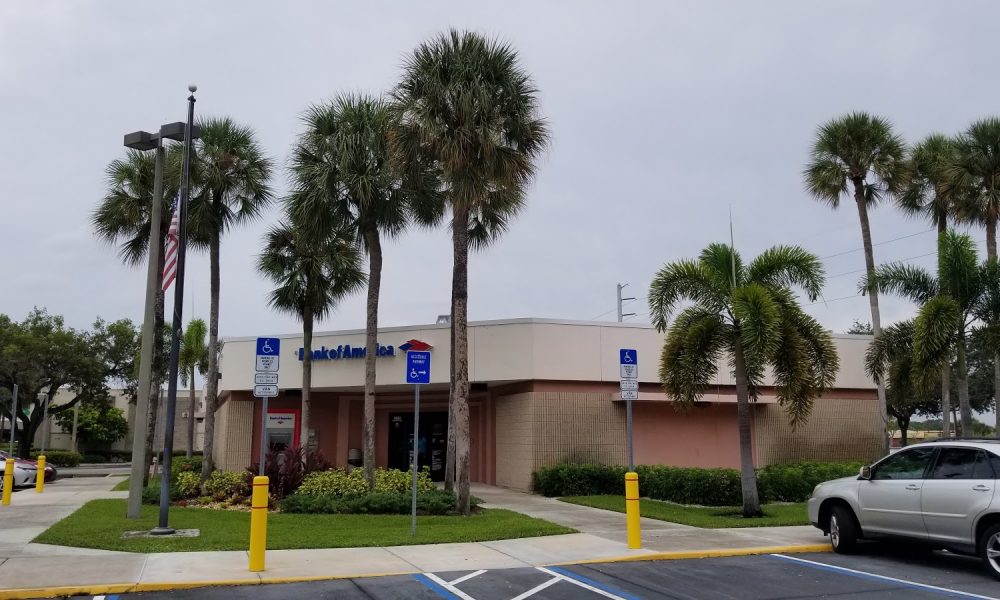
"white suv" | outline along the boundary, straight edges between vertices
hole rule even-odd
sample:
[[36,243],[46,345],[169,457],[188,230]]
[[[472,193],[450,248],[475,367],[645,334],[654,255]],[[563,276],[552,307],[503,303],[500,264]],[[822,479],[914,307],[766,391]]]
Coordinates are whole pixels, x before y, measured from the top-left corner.
[[833,550],[840,553],[851,552],[859,538],[900,538],[965,554],[979,555],[994,576],[1000,578],[1000,494],[995,492],[1000,475],[1000,441],[944,439],[910,446],[861,469],[860,475],[829,481],[816,486],[807,504],[810,522],[829,536]]

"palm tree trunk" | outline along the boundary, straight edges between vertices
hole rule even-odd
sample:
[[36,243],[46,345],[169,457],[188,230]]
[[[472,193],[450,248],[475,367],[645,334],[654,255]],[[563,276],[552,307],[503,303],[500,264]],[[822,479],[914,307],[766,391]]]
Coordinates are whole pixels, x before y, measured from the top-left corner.
[[191,458],[194,451],[195,410],[196,406],[195,389],[195,375],[196,365],[192,363],[189,379],[189,407],[187,425],[187,457]]
[[313,313],[310,307],[305,307],[302,314],[303,324],[303,347],[302,370],[301,409],[301,417],[299,446],[302,450],[308,448],[309,442],[311,388],[312,368]]
[[[454,397],[455,375],[455,329],[454,320],[450,318],[450,328],[449,385],[448,419],[444,487],[446,491],[453,492],[455,477],[455,451],[456,447],[455,426]],[[454,290],[452,296],[451,310],[454,310]]]
[[742,346],[737,338],[734,347],[734,359],[738,413],[738,426],[740,447],[741,483],[744,517],[757,517],[762,516],[754,468],[752,449],[752,435],[749,396],[748,376]]
[[960,330],[959,334],[957,354],[957,381],[959,388],[959,405],[961,417],[961,429],[963,437],[969,437],[972,433],[972,416],[969,397],[968,372],[966,360],[966,338],[964,330]]
[[[994,354],[994,371],[995,425],[995,435],[1000,439],[1000,402],[996,402],[996,398],[1000,398],[1000,353]],[[996,238],[997,224],[997,218],[988,214],[986,226],[987,240],[987,259],[993,261],[997,260],[997,242]]]
[[376,461],[375,454],[376,421],[375,406],[377,342],[378,328],[378,310],[382,264],[382,252],[378,230],[373,226],[369,226],[365,234],[369,258],[369,273],[367,297],[366,318],[365,390],[364,394],[363,461],[366,481],[370,490],[374,490]]
[[211,232],[209,247],[210,257],[210,312],[209,319],[208,368],[205,387],[205,413],[204,422],[205,426],[203,447],[202,480],[207,480],[214,469],[213,444],[214,440],[214,425],[218,386],[218,330],[220,291],[220,243],[221,231],[216,229]]
[[[864,185],[862,177],[853,177],[852,181],[854,186],[854,194],[858,210],[862,233],[867,277],[868,281],[874,280],[875,274],[875,269],[869,221],[864,193]],[[885,386],[884,382],[878,382],[877,387],[877,396],[882,426],[882,452],[884,456],[889,453],[888,417]],[[877,289],[869,289],[868,294],[872,319],[873,334],[877,337],[881,332],[879,305]]]
[[456,476],[458,491],[456,501],[456,509],[464,515],[470,514],[470,431],[468,397],[469,385],[468,378],[467,311],[468,290],[467,286],[468,272],[468,209],[462,205],[453,206],[453,249],[454,253],[452,325],[454,332],[454,342],[453,349],[455,376],[453,385],[454,395]]
[[942,370],[941,391],[942,397],[941,401],[942,413],[942,437],[950,437],[951,431],[951,421],[950,388],[950,365],[946,363]]
[[908,429],[910,421],[910,417],[900,418],[902,417],[897,417],[897,424],[899,428],[900,432],[901,442],[901,447],[906,447],[908,444]]

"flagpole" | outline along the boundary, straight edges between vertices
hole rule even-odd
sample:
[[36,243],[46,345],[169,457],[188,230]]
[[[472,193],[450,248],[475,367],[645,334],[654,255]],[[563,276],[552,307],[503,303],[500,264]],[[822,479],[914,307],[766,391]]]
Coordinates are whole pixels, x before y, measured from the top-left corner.
[[194,110],[196,86],[190,84],[189,89],[187,120],[184,135],[182,178],[178,214],[178,243],[173,308],[173,315],[168,382],[168,392],[164,432],[164,444],[161,469],[159,519],[158,526],[150,531],[155,535],[171,535],[176,531],[168,526],[170,495],[170,486],[179,363],[179,353],[182,330],[183,295],[187,234],[187,211],[190,194],[190,175],[192,148],[194,133]]

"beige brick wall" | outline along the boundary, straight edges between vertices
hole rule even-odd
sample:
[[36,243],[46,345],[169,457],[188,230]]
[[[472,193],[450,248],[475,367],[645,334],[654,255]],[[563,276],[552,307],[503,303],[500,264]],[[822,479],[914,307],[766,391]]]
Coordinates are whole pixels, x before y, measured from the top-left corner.
[[253,430],[253,402],[230,397],[218,410],[216,414],[214,445],[216,453],[216,466],[221,470],[243,472],[251,463],[251,438]]
[[530,392],[499,397],[496,402],[496,485],[525,490],[530,487],[532,471],[542,466],[566,462],[579,462],[613,464],[625,464],[625,408],[612,402],[612,395],[608,393]]
[[758,404],[754,406],[754,427],[755,459],[758,467],[774,464],[804,460],[834,461],[839,460],[874,460],[880,456],[881,443],[880,439],[881,423],[876,400],[872,398],[845,399],[821,398],[815,404],[808,422],[793,431],[783,410],[778,404]]

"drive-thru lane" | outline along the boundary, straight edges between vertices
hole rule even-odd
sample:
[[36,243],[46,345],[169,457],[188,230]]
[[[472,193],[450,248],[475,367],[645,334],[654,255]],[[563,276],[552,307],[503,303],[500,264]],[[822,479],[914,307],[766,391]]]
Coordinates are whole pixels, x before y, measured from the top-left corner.
[[120,595],[121,600],[229,600],[234,597],[268,600],[292,598],[391,599],[532,600],[734,599],[745,600],[767,600],[827,597],[871,599],[930,599],[935,598],[1000,599],[1000,581],[993,580],[977,559],[940,552],[928,553],[898,550],[880,544],[863,545],[858,554],[845,556],[831,554],[765,555],[703,559],[621,562],[553,567],[427,573],[412,575],[225,588],[208,588]]

